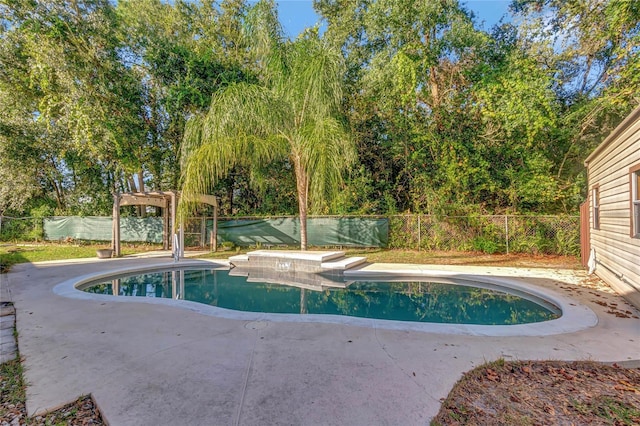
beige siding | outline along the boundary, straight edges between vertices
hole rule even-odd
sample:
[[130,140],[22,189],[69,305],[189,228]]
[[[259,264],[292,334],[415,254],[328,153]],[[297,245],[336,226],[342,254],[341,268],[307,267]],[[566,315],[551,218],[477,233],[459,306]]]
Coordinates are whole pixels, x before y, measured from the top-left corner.
[[596,274],[608,284],[628,301],[636,307],[640,307],[640,291],[634,289],[620,280],[617,275],[603,267],[601,267]]
[[[589,168],[594,174],[608,175],[609,173],[615,171],[610,168],[626,161],[634,154],[634,147],[629,145],[621,146],[616,150],[612,152],[608,155],[607,162],[597,165],[593,164],[593,171],[590,164]],[[632,133],[625,132],[618,140],[621,143],[625,141],[633,141],[634,138]],[[640,127],[640,123],[638,123],[633,127]],[[607,154],[606,150],[600,155]],[[637,133],[638,129],[635,129]],[[604,182],[607,182],[606,178]],[[637,141],[637,134],[636,138]]]
[[628,235],[629,230],[629,226],[624,226],[617,223],[614,224],[604,223],[601,222],[600,230],[599,230],[602,237],[613,243],[617,241],[617,237],[624,234]]
[[[595,249],[597,262],[596,273],[640,309],[640,239],[630,237],[631,193],[629,168],[640,164],[640,108],[638,108],[620,125],[586,161],[588,173],[591,231],[591,247]],[[600,230],[593,229],[593,200],[590,191],[597,185],[599,189],[600,211]]]

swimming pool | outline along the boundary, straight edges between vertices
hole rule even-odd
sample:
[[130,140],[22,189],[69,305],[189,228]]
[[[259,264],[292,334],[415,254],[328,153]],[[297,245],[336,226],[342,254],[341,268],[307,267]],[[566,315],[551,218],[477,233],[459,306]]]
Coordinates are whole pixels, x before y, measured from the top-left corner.
[[142,298],[163,298],[185,300],[230,310],[259,313],[313,315],[334,315],[392,321],[482,325],[502,325],[525,324],[554,320],[561,316],[561,310],[552,303],[528,293],[493,284],[463,279],[402,277],[346,281],[340,276],[323,276],[319,274],[299,274],[293,275],[255,270],[244,272],[192,267],[188,269],[172,269],[114,276],[82,285],[82,290],[89,293]]
[[61,297],[84,300],[100,306],[111,303],[158,305],[171,309],[181,309],[192,313],[224,319],[244,322],[247,327],[262,327],[272,323],[307,323],[330,324],[409,332],[486,336],[551,336],[585,330],[598,324],[598,317],[591,309],[565,293],[559,292],[550,280],[547,285],[536,284],[537,277],[532,280],[527,276],[537,276],[533,271],[523,270],[521,276],[500,274],[499,268],[484,267],[476,268],[457,268],[445,266],[429,267],[410,265],[376,264],[374,268],[362,268],[356,271],[345,271],[344,277],[351,280],[372,280],[381,279],[389,281],[403,277],[416,281],[424,280],[458,278],[495,285],[535,296],[558,307],[562,313],[558,319],[534,323],[509,325],[487,325],[419,322],[384,320],[339,315],[293,314],[277,314],[237,311],[185,300],[177,300],[173,298],[143,297],[127,297],[90,293],[80,290],[93,283],[110,280],[117,276],[163,270],[174,267],[215,268],[228,271],[229,265],[227,261],[197,259],[184,259],[177,263],[170,260],[149,259],[130,261],[111,260],[97,263],[91,272],[66,278],[53,287],[53,293]]

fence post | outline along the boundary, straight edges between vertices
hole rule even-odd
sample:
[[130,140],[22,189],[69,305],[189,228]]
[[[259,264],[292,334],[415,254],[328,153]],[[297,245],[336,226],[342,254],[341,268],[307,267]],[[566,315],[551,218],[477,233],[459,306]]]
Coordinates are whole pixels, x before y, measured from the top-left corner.
[[420,251],[421,247],[421,216],[422,215],[418,214],[418,251]]
[[216,206],[213,211],[213,222],[211,236],[211,248],[213,252],[217,252],[217,243],[218,221],[218,207]]
[[506,254],[509,254],[509,232],[508,221],[508,217],[509,216],[505,215],[505,227],[506,245]]

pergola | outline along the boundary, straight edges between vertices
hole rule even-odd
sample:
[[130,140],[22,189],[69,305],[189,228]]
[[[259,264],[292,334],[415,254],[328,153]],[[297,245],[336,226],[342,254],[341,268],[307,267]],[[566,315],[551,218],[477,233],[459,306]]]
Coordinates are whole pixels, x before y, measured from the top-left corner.
[[[178,224],[176,222],[178,201],[180,194],[176,191],[155,191],[151,192],[137,192],[119,193],[114,195],[112,239],[112,248],[116,257],[121,256],[120,237],[120,210],[121,206],[135,205],[154,206],[162,209],[163,225],[163,250],[169,250],[170,246],[174,254],[180,257],[184,256],[184,228],[182,223]],[[217,251],[217,219],[218,207],[217,198],[212,195],[199,195],[195,197],[194,201],[210,205],[214,207],[214,219],[212,237],[212,250]]]

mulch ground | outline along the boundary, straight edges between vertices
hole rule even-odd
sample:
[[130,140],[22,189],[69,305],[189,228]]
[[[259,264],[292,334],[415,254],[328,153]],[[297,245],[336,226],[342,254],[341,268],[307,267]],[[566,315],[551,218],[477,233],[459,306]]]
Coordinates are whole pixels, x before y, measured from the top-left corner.
[[507,362],[500,360],[479,367],[465,374],[452,390],[442,405],[440,412],[432,421],[432,425],[628,425],[640,425],[640,369],[630,369],[593,362],[563,362],[557,361]]

